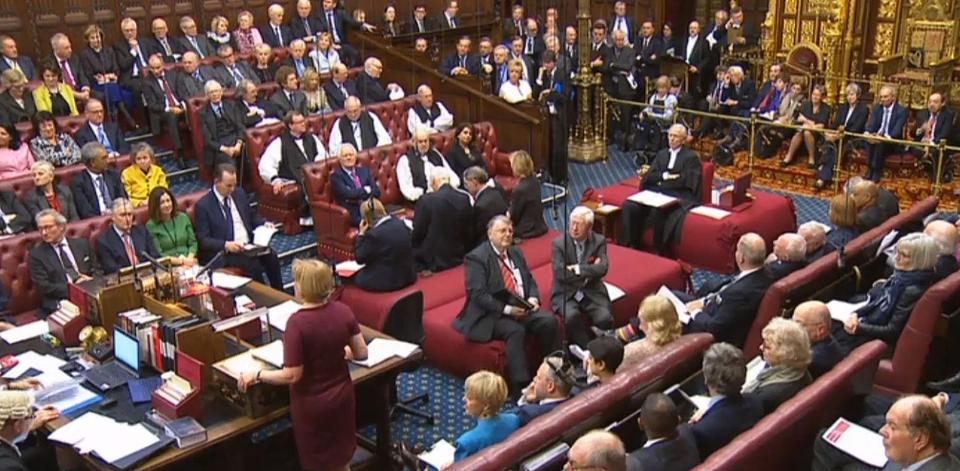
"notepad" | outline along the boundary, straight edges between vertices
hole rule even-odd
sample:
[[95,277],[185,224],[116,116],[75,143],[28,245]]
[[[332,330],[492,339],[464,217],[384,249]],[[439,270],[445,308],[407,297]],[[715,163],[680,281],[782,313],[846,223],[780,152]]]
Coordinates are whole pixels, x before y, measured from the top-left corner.
[[595,211],[602,214],[608,214],[615,211],[620,209],[620,207],[615,205],[609,204],[603,204],[597,207]]
[[664,207],[673,204],[677,202],[677,198],[660,193],[648,190],[642,190],[641,192],[635,193],[627,198],[629,200],[642,205],[658,208]]
[[623,290],[609,282],[605,281],[603,283],[606,288],[610,301],[613,302],[622,298],[625,296],[625,292]]
[[277,368],[282,368],[284,363],[283,345],[282,340],[277,340],[264,346],[251,350],[251,353],[254,358],[261,360]]
[[368,345],[368,354],[366,360],[353,360],[356,364],[370,368],[375,366],[387,360],[392,357],[405,358],[414,352],[418,347],[416,344],[395,340],[378,338],[372,340]]
[[708,206],[698,206],[691,209],[689,213],[696,214],[718,220],[722,220],[731,214],[730,212],[719,208]]
[[689,312],[685,303],[676,296],[669,288],[664,285],[662,285],[656,294],[667,298],[674,306],[675,310],[676,310],[680,321],[685,325],[689,323],[691,319],[695,317],[700,311]]
[[757,355],[746,365],[747,369],[745,380],[743,386],[745,388],[752,384],[766,367],[766,363],[760,355]]
[[270,241],[274,234],[278,231],[276,227],[264,225],[260,225],[253,230],[253,244],[263,247],[268,247]]
[[888,461],[883,444],[883,437],[877,433],[841,417],[830,426],[822,436],[825,441],[860,461],[877,468],[883,468]]
[[867,304],[869,300],[858,303],[852,303],[836,300],[831,300],[826,305],[830,313],[832,319],[841,322],[846,322],[853,313]]
[[341,277],[348,278],[353,276],[359,271],[365,267],[365,265],[361,264],[354,260],[347,260],[347,261],[336,262],[336,270],[337,274]]
[[214,272],[212,276],[212,285],[229,290],[237,289],[253,280],[251,278],[229,274],[224,272]]
[[433,445],[431,449],[418,455],[419,459],[436,469],[443,469],[448,467],[453,464],[456,450],[455,447],[445,440],[441,439]]
[[302,305],[293,300],[289,300],[268,309],[268,314],[269,324],[273,327],[281,331],[285,331],[287,322],[289,321],[290,317],[302,308]]
[[9,344],[17,343],[23,341],[38,337],[45,334],[49,333],[49,326],[46,320],[38,320],[33,322],[1,332],[0,337]]

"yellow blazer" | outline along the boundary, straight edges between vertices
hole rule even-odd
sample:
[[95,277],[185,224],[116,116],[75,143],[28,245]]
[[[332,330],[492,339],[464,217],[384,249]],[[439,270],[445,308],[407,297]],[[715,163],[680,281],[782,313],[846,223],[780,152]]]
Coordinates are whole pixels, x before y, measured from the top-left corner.
[[[51,94],[45,86],[41,85],[36,88],[32,92],[36,106],[38,111],[45,111],[52,112],[52,99]],[[60,83],[58,88],[61,95],[69,105],[71,117],[79,115],[73,88],[69,85],[64,83]]]
[[167,179],[165,173],[162,168],[157,165],[152,165],[148,173],[144,174],[142,170],[135,164],[131,164],[121,173],[121,178],[130,199],[135,208],[147,202],[150,194],[154,188],[161,187],[168,187]]

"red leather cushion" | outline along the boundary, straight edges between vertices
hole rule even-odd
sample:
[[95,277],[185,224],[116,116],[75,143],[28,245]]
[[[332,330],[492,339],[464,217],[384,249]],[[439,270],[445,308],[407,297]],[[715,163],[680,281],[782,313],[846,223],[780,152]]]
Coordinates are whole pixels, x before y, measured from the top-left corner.
[[285,126],[281,123],[276,123],[270,125],[259,127],[250,128],[245,131],[245,136],[248,149],[247,153],[250,164],[252,165],[250,174],[252,186],[256,189],[260,187],[263,183],[259,173],[259,164],[260,158],[271,141],[283,133]]

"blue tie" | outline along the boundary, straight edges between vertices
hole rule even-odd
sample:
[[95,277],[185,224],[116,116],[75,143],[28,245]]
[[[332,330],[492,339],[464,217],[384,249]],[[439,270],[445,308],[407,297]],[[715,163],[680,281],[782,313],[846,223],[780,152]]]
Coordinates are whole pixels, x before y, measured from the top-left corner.
[[297,73],[298,77],[302,76],[304,72],[304,67],[303,63],[301,59],[296,59],[295,64],[297,69]]
[[98,127],[98,139],[101,144],[105,147],[108,153],[112,153],[113,149],[110,142],[105,133],[103,125]]

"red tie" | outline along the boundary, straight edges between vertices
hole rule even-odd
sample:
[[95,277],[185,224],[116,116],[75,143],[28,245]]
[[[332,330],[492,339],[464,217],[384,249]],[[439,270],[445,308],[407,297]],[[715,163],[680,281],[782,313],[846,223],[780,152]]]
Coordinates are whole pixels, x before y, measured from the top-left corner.
[[515,278],[513,272],[508,265],[505,250],[504,253],[498,257],[499,259],[500,270],[504,283],[505,288],[511,293],[519,295]]
[[74,77],[70,69],[69,64],[66,60],[61,60],[60,65],[61,63],[61,67],[63,74],[64,82],[72,87],[77,88],[75,87],[76,83]]
[[167,102],[167,106],[172,107],[178,107],[178,102],[164,76],[159,76],[162,86],[164,90]]
[[129,233],[125,233],[123,237],[124,243],[128,258],[132,266],[138,265],[138,261],[131,238]]
[[931,114],[928,124],[926,132],[924,136],[924,140],[930,142],[932,139],[935,128],[937,116],[936,114]]

